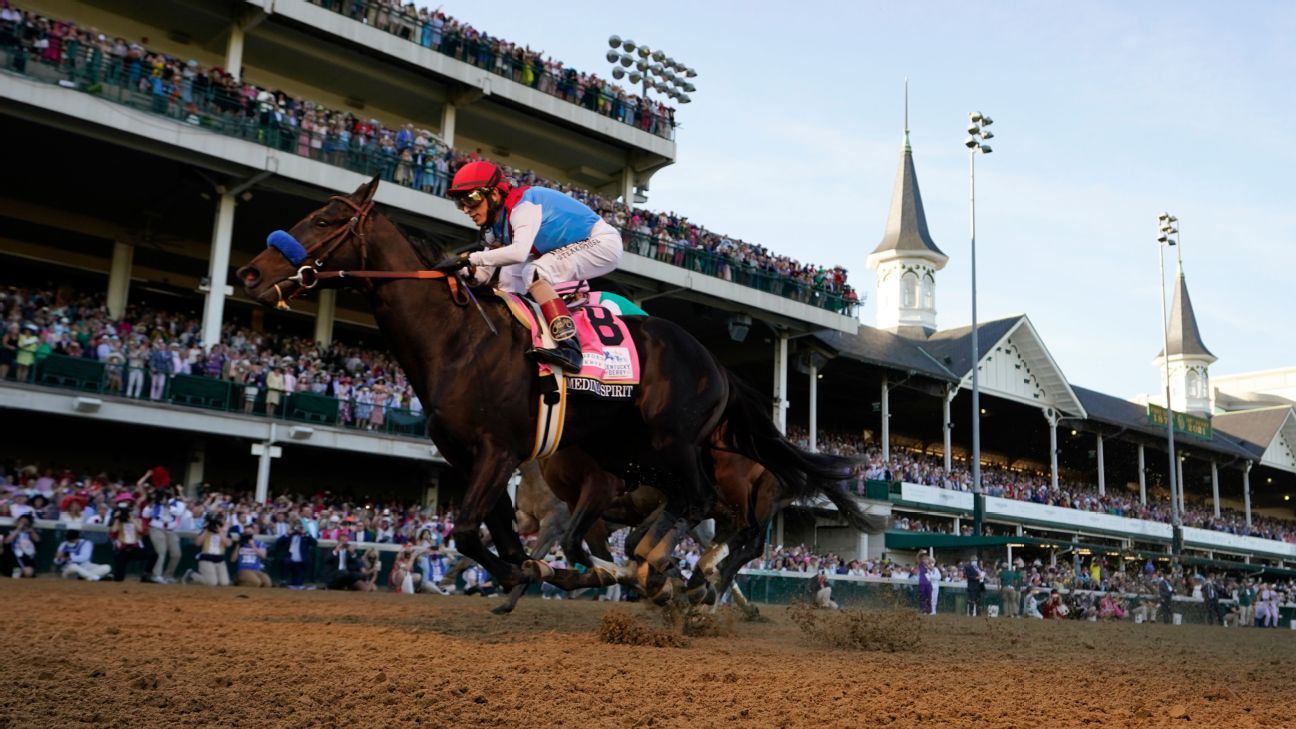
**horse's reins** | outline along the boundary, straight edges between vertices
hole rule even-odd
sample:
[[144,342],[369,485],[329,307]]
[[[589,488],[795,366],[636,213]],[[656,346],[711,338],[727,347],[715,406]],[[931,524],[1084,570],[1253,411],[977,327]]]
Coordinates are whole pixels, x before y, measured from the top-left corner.
[[[289,309],[289,301],[316,287],[321,280],[351,278],[364,280],[372,287],[372,280],[388,280],[403,279],[426,280],[445,279],[449,288],[452,301],[459,306],[466,306],[470,297],[493,333],[498,333],[469,288],[462,286],[457,275],[435,270],[391,271],[375,271],[363,270],[367,261],[367,239],[365,227],[373,205],[372,199],[361,206],[342,196],[331,196],[330,201],[339,201],[351,207],[355,213],[345,226],[338,228],[323,239],[318,246],[322,250],[311,264],[301,266],[295,275],[286,279],[298,283],[298,288],[285,298],[278,283],[273,286],[279,298],[276,307],[280,309]],[[337,248],[351,236],[355,236],[360,244],[361,270],[349,271],[341,270],[321,271],[325,261]]]

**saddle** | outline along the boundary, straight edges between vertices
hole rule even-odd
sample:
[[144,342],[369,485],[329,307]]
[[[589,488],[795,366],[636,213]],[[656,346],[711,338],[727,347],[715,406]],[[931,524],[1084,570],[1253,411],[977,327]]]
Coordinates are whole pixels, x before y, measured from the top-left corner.
[[[574,391],[591,393],[599,397],[621,399],[634,397],[633,386],[638,384],[640,375],[639,359],[636,345],[623,319],[627,316],[646,316],[646,312],[624,297],[606,292],[576,290],[559,293],[567,299],[577,331],[577,337],[582,353],[582,367],[578,373],[565,373],[566,386]],[[496,295],[503,299],[516,319],[531,332],[533,346],[551,348],[554,344],[540,314],[538,305],[531,298],[496,290]],[[546,364],[537,364],[541,375],[558,374]]]
[[[569,391],[604,399],[621,400],[634,398],[640,376],[640,363],[636,345],[623,319],[627,316],[646,316],[646,312],[629,300],[612,293],[581,290],[580,285],[567,285],[559,293],[566,299],[574,321],[582,354],[582,366],[579,372],[568,373],[541,363],[536,363],[543,382],[536,428],[536,436],[531,458],[546,457],[556,451],[561,441],[566,412],[566,402]],[[555,344],[534,300],[517,294],[495,290],[494,294],[503,300],[516,320],[531,333],[533,346],[551,349]]]

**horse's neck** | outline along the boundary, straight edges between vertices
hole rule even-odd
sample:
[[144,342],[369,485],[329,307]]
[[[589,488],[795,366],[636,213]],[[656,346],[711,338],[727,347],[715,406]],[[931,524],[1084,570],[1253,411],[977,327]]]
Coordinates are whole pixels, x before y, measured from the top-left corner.
[[[426,409],[435,410],[446,392],[462,385],[474,362],[480,358],[482,348],[490,343],[485,323],[472,306],[459,306],[451,298],[446,280],[430,280],[397,280],[375,284],[370,296],[376,321],[397,361]],[[412,245],[389,223],[374,231],[382,234],[381,244],[373,246],[374,255],[366,268],[387,271],[412,271],[428,267],[415,253]]]
[[[427,406],[434,406],[437,399],[436,378],[431,377],[433,370],[456,366],[455,360],[464,356],[465,352],[457,351],[452,340],[456,338],[458,313],[449,298],[445,282],[440,280],[410,281],[376,282],[370,295],[376,321],[389,347],[421,401]],[[386,271],[410,271],[425,268],[406,241],[397,238],[388,245],[374,246],[382,251],[370,261],[368,269]]]

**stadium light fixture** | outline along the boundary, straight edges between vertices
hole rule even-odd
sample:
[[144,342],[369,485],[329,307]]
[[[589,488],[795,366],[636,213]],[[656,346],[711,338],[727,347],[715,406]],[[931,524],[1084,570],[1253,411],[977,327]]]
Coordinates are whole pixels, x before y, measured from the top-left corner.
[[1165,385],[1166,428],[1167,436],[1169,481],[1171,501],[1172,553],[1177,560],[1182,551],[1183,539],[1182,521],[1179,506],[1180,497],[1179,492],[1184,486],[1178,482],[1177,474],[1170,381],[1168,316],[1166,302],[1164,255],[1165,248],[1177,245],[1176,237],[1178,230],[1175,226],[1179,219],[1167,212],[1162,212],[1158,217],[1158,230],[1157,243],[1160,275],[1163,342],[1162,360]]
[[979,348],[977,311],[975,160],[978,152],[988,155],[993,150],[983,142],[988,138],[985,128],[993,122],[988,117],[977,110],[968,114],[967,136],[964,143],[969,152],[971,284],[971,344],[972,380],[971,396],[972,418],[972,449],[971,466],[972,488],[974,499],[974,532],[977,537],[984,535],[984,499],[982,495],[980,424],[981,416],[978,365],[981,359]]
[[[630,83],[641,85],[641,96],[646,99],[650,91],[655,91],[683,105],[691,102],[690,95],[698,90],[694,84],[686,80],[698,77],[697,71],[671,56],[661,49],[653,49],[613,34],[608,39],[608,44],[613,50],[606,53],[606,58],[614,65],[612,76],[616,79],[628,78]],[[617,65],[634,70],[618,74]]]

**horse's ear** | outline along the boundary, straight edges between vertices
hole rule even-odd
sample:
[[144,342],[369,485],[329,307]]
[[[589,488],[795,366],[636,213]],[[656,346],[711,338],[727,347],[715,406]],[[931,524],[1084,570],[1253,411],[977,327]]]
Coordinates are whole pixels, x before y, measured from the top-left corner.
[[368,182],[361,185],[353,194],[359,204],[363,205],[368,203],[373,199],[380,180],[379,176],[375,176]]

